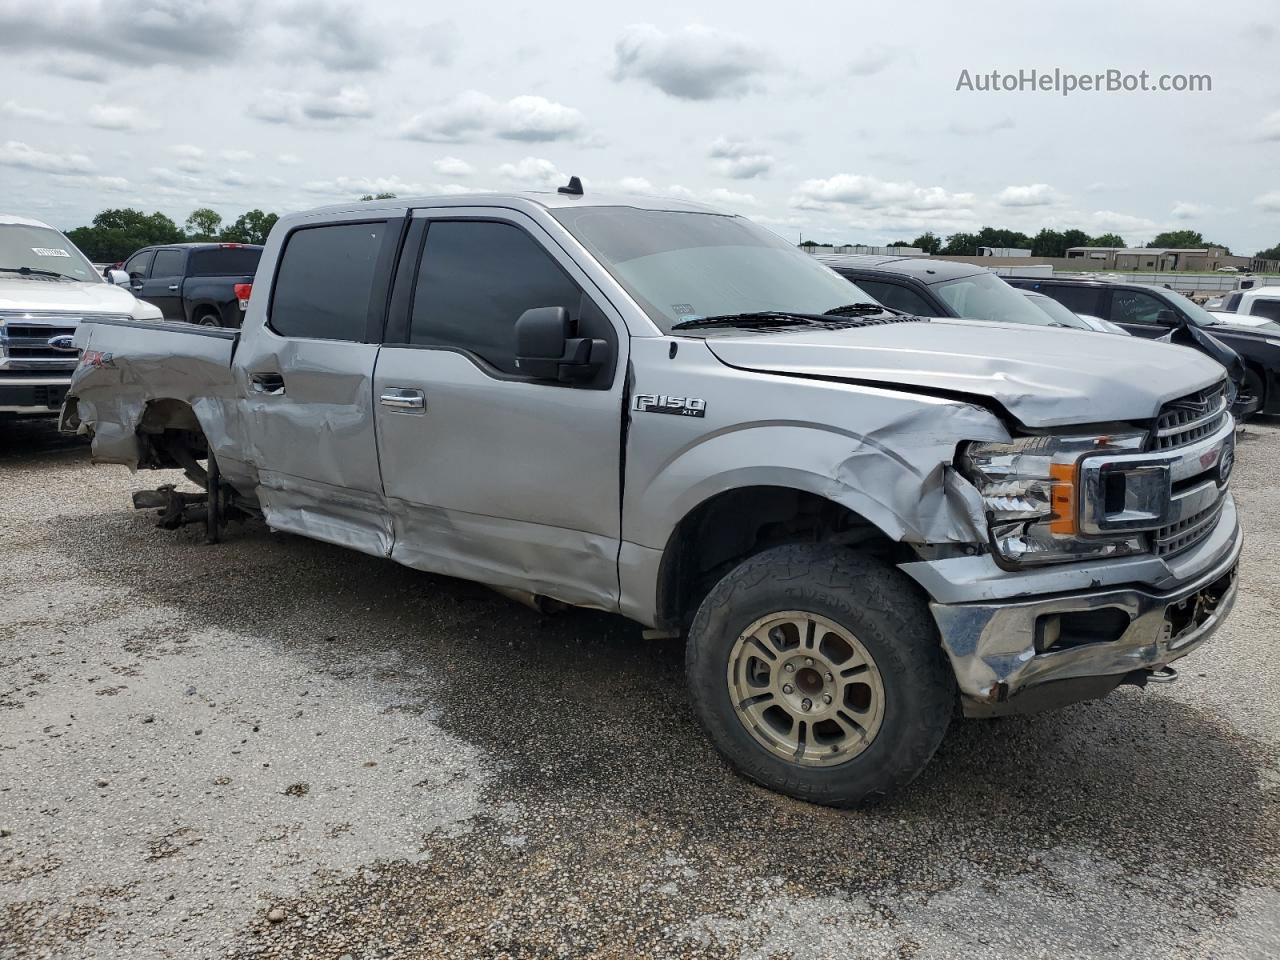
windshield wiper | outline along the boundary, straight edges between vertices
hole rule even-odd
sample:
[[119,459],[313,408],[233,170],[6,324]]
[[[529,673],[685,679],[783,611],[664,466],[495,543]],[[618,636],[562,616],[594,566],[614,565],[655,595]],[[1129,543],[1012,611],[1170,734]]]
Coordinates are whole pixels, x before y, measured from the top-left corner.
[[822,322],[822,316],[782,311],[758,311],[732,314],[695,317],[675,323],[670,329],[676,330],[723,326],[748,328],[753,327],[817,325]]
[[860,316],[878,313],[890,312],[898,314],[905,314],[905,312],[886,307],[878,303],[866,302],[858,302],[834,307],[824,312],[824,316]]
[[38,276],[63,279],[75,280],[76,278],[70,276],[59,272],[27,267],[0,267],[0,272],[16,273],[25,276]]

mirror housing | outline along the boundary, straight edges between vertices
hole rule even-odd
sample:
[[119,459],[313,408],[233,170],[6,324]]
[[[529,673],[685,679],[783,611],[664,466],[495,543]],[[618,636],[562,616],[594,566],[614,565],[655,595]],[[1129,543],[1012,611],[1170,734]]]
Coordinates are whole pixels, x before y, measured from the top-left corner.
[[1157,312],[1155,319],[1156,323],[1161,325],[1173,327],[1181,325],[1179,316],[1173,309],[1162,309]]
[[568,382],[590,379],[608,360],[609,346],[605,340],[573,337],[574,326],[565,307],[540,307],[526,310],[515,323],[515,363],[520,372],[532,378]]
[[130,277],[128,273],[123,270],[117,269],[108,269],[106,272],[106,279],[111,283],[117,286],[127,286],[130,282]]

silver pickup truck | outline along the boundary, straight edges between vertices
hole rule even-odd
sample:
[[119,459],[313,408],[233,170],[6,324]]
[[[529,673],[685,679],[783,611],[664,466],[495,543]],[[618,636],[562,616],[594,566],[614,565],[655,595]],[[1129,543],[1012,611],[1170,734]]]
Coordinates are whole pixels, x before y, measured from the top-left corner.
[[229,514],[259,514],[268,526],[550,602],[615,611],[660,634],[686,636],[690,701],[715,746],[748,778],[799,798],[840,806],[883,795],[913,779],[934,753],[958,707],[971,717],[1032,711],[1105,695],[1121,684],[1173,679],[1169,663],[1191,652],[1220,626],[1233,605],[1241,537],[1228,481],[1235,449],[1222,367],[1192,350],[1142,340],[887,312],[845,279],[752,222],[688,202],[587,196],[575,185],[556,194],[480,195],[355,203],[284,217],[269,236],[241,331],[120,320],[82,323],[75,341],[83,354],[63,414],[63,428],[91,435],[95,460],[139,468],[181,468],[209,493],[139,492],[134,502],[162,508],[169,524],[202,519],[214,535]]

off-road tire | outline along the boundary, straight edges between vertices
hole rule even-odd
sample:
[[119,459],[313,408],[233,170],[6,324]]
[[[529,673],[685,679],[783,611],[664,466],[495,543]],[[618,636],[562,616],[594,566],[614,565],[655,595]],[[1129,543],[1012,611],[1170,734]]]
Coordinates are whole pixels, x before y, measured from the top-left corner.
[[[941,742],[954,712],[956,691],[953,673],[938,643],[937,628],[918,587],[903,574],[879,560],[836,546],[785,545],[754,554],[724,576],[706,596],[693,619],[686,650],[687,681],[694,710],[717,750],[742,774],[762,786],[796,798],[828,806],[845,807],[883,798],[913,780],[927,764]],[[738,717],[727,676],[731,653],[743,631],[758,620],[778,611],[805,611],[828,619],[851,632],[873,657],[881,676],[884,696],[884,717],[872,742],[851,759],[832,766],[807,766],[781,757],[761,745]]]

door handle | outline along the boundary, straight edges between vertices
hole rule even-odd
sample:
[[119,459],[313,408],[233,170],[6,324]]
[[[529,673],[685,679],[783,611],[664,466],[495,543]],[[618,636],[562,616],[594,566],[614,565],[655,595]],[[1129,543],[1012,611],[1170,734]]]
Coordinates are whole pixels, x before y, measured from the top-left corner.
[[285,391],[284,377],[279,373],[271,372],[251,373],[250,380],[253,391],[260,394],[275,395],[283,395]]
[[388,387],[380,396],[380,403],[385,406],[405,410],[425,410],[426,404],[424,392],[418,389],[393,387]]
[[176,291],[180,288],[178,284],[171,284],[167,287],[169,291]]

